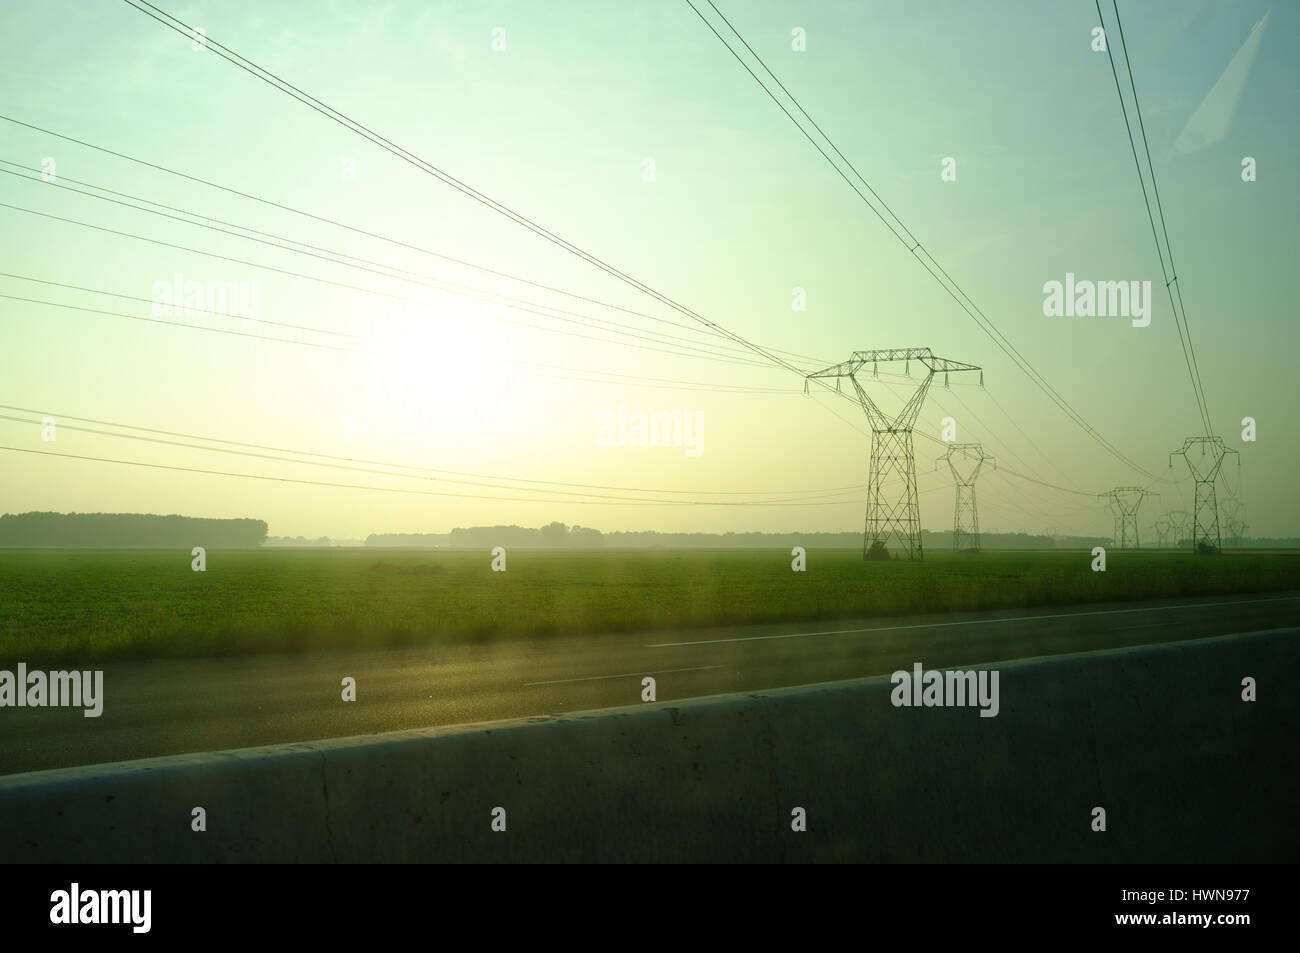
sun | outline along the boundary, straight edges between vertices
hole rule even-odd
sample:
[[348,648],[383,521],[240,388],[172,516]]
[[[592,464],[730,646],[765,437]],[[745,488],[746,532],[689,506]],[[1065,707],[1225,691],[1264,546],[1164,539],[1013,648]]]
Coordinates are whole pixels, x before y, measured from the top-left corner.
[[493,370],[501,365],[500,357],[495,358],[487,328],[474,316],[444,315],[415,312],[391,316],[390,330],[374,338],[374,381],[384,406],[397,416],[413,416],[424,421],[440,421],[439,431],[469,429],[486,424],[509,379]]

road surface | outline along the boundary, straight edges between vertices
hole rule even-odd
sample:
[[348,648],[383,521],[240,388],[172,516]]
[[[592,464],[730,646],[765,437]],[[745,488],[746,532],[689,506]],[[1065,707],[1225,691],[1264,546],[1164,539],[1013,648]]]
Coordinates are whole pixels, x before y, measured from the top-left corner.
[[[559,638],[488,644],[212,659],[139,661],[104,665],[104,713],[87,719],[81,709],[0,708],[0,774],[133,759],[575,711],[642,703],[642,678],[654,676],[659,701],[887,674],[920,662],[926,669],[1290,627],[1300,622],[1300,593],[1276,593],[987,612]],[[356,679],[356,702],[341,700],[343,677]],[[0,660],[0,668],[14,670],[19,659]]]

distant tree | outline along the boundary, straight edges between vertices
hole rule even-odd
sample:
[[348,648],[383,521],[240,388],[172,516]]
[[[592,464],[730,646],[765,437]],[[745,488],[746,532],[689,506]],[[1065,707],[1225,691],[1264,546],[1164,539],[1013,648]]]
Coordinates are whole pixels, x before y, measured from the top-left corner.
[[249,519],[204,519],[176,515],[33,512],[0,516],[0,546],[29,547],[93,547],[112,548],[143,547],[162,548],[203,546],[207,548],[256,548],[266,540],[268,526],[265,521]]
[[549,524],[541,528],[542,545],[558,547],[565,546],[568,542],[568,529],[566,525],[557,521]]
[[600,546],[603,542],[603,535],[599,530],[575,525],[569,529],[569,540],[572,545],[583,547]]

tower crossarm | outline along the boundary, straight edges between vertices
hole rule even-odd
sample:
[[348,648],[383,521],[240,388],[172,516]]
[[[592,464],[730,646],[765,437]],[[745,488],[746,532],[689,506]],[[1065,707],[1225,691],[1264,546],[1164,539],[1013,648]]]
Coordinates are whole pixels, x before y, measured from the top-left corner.
[[[1237,454],[1236,450],[1226,447],[1220,437],[1188,437],[1181,448],[1170,452],[1170,464],[1172,468],[1172,456],[1181,455],[1184,459],[1196,483],[1208,483],[1216,479],[1224,458],[1228,453]],[[1202,450],[1199,455],[1191,452],[1197,445]]]
[[818,378],[850,376],[867,365],[875,367],[880,363],[903,362],[917,361],[932,372],[946,372],[979,371],[981,367],[936,356],[928,348],[898,348],[855,351],[850,359],[819,371],[806,375],[810,378]]
[[[996,469],[996,458],[985,452],[981,443],[974,443],[950,443],[946,453],[936,459],[935,469],[938,470],[941,464],[946,463],[956,483],[963,485],[973,485],[985,463],[990,464]],[[972,467],[968,472],[963,473],[959,466],[960,462]]]

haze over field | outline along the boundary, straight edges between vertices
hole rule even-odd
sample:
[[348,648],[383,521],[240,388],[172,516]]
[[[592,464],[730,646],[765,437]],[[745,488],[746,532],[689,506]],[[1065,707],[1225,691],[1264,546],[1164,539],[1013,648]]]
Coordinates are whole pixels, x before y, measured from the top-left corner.
[[[0,341],[0,447],[4,511],[145,512],[266,519],[272,536],[351,537],[501,523],[666,531],[860,531],[869,438],[860,408],[823,390],[805,398],[801,380],[541,239],[128,7],[54,1],[7,9],[0,44],[1,115],[438,253],[629,310],[614,310],[296,215],[0,119],[0,158],[36,181],[0,174]],[[941,3],[719,4],[720,8],[907,226],[1057,391],[1149,477],[1106,453],[1046,398],[934,281],[830,168],[685,4],[424,3],[281,5],[237,0],[170,11],[324,102],[705,317],[813,372],[867,348],[920,347],[985,369],[933,387],[916,429],[923,527],[952,528],[953,482],[934,466],[943,417],[999,459],[978,483],[984,530],[1109,537],[1112,520],[1094,494],[1118,485],[1152,486],[1141,524],[1192,504],[1192,481],[1168,453],[1201,428],[1143,205],[1108,58],[1090,47],[1096,12],[1087,4]],[[1300,506],[1292,487],[1300,453],[1292,384],[1297,128],[1297,8],[1248,1],[1132,5],[1123,23],[1214,428],[1240,456],[1250,536],[1300,536]],[[1045,282],[1152,281],[1152,322],[1043,315]],[[96,199],[87,183],[382,265],[380,275]],[[255,286],[260,325],[206,313],[158,315],[159,302],[193,282]],[[695,444],[639,447],[601,431],[602,419],[679,411]],[[359,351],[355,353],[131,320],[104,311]],[[917,379],[886,378],[871,392],[896,409]],[[231,261],[78,225],[76,221],[228,257]],[[476,289],[477,300],[434,290],[428,280]],[[1258,442],[1241,441],[1241,418],[1258,421]],[[287,450],[316,453],[293,464],[270,458]],[[1245,156],[1257,160],[1257,182],[1241,181]],[[185,468],[151,469],[48,453]],[[56,419],[57,438],[41,440],[44,416]],[[956,180],[940,180],[946,157],[955,158]]]

